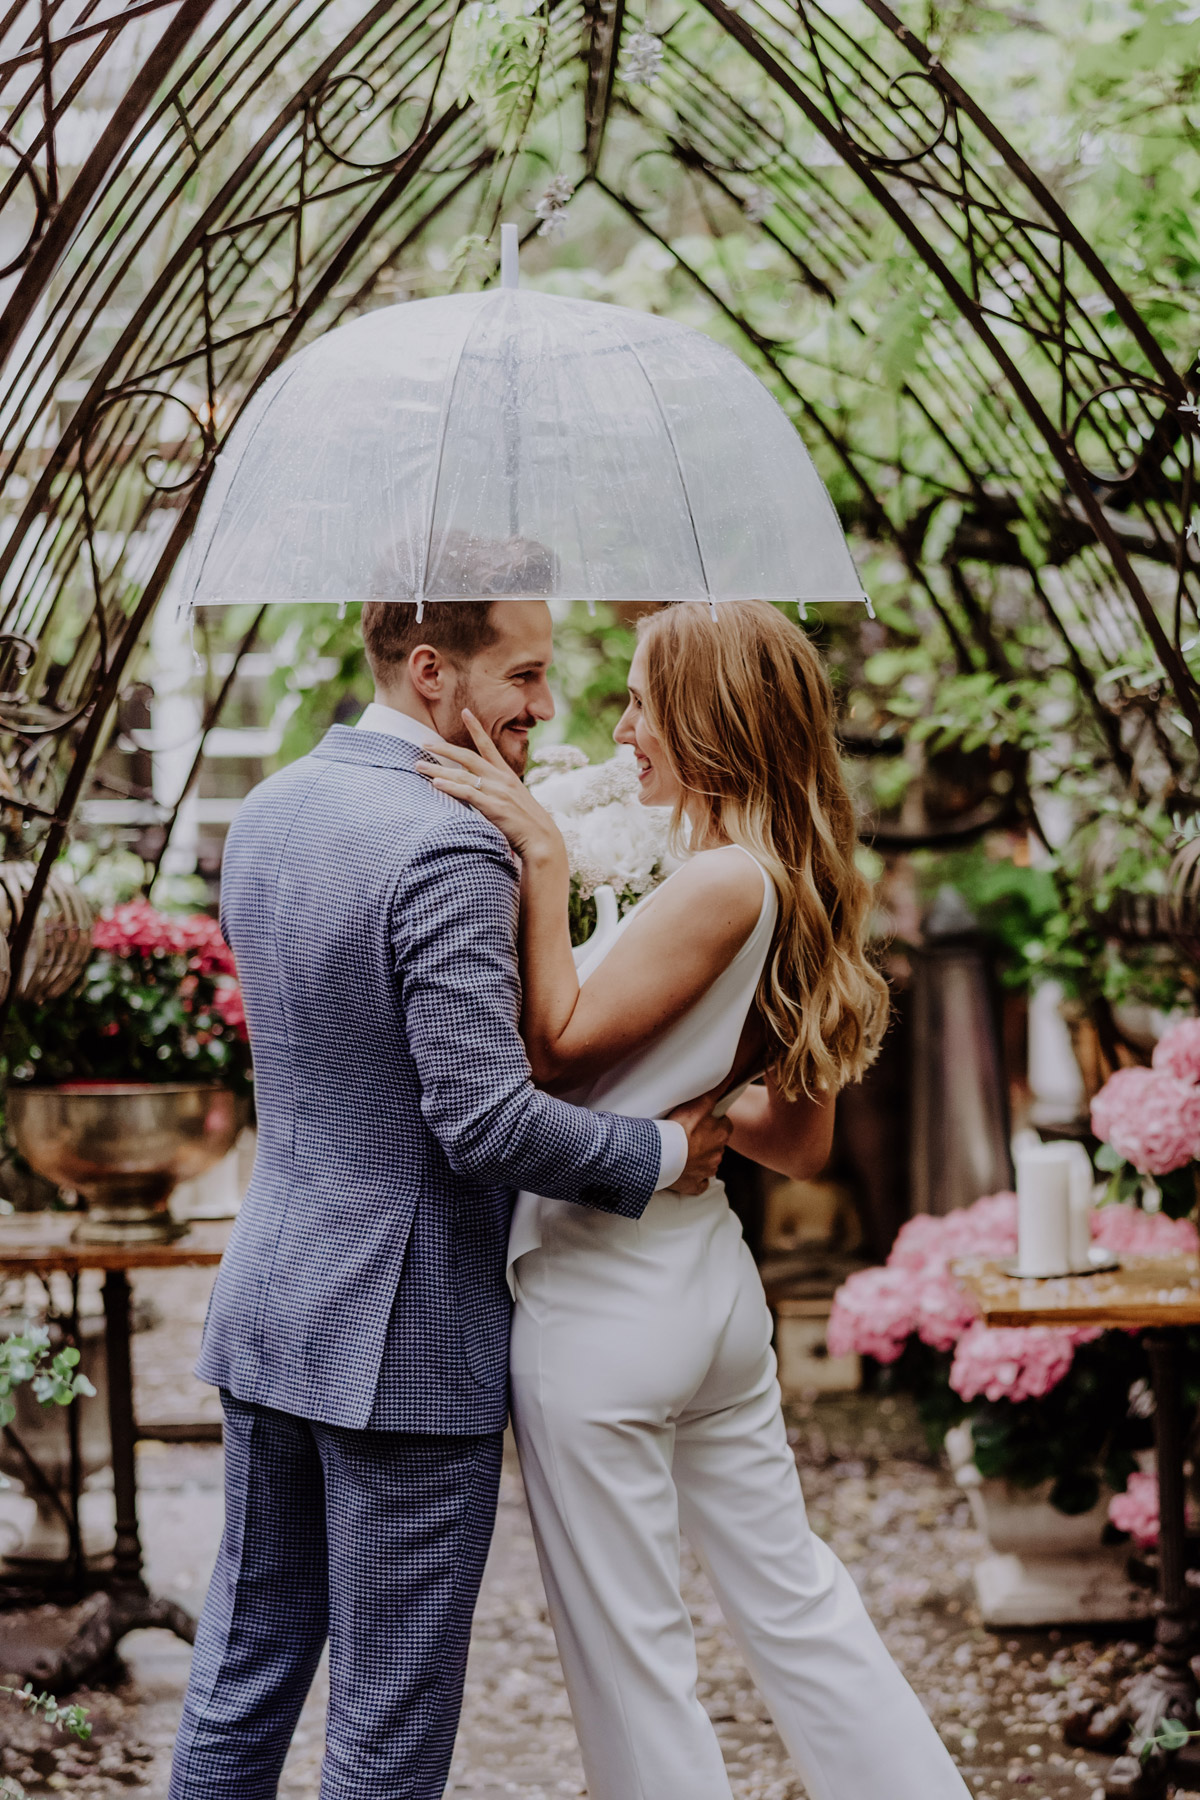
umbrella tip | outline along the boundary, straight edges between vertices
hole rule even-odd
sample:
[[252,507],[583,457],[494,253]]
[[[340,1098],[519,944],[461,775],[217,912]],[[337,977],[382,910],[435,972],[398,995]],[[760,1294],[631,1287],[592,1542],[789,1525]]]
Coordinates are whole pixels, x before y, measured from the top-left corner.
[[516,289],[519,285],[519,247],[518,228],[515,223],[502,223],[500,228],[501,248],[501,261],[500,286],[504,289]]

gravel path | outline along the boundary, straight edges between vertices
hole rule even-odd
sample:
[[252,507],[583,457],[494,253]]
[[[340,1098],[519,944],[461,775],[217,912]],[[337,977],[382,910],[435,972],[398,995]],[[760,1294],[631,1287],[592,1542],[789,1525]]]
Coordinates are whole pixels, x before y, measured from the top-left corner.
[[[981,1547],[956,1488],[943,1470],[924,1458],[910,1413],[899,1403],[856,1397],[797,1411],[793,1434],[813,1525],[849,1566],[874,1617],[980,1800],[1094,1800],[1106,1759],[1066,1749],[1056,1725],[1081,1682],[1112,1694],[1144,1661],[1143,1646],[1029,1633],[1004,1639],[982,1629],[973,1608],[969,1574]],[[514,1459],[505,1468],[498,1527],[475,1625],[462,1727],[448,1792],[481,1800],[553,1800],[585,1791]],[[109,1800],[138,1791],[165,1800],[171,1743],[188,1666],[188,1648],[158,1631],[130,1635],[109,1684],[77,1696],[92,1712],[96,1736],[86,1748],[64,1743],[43,1725],[0,1712],[0,1770],[21,1779],[33,1800],[52,1794]],[[148,1442],[139,1449],[145,1546],[151,1582],[195,1609],[200,1604],[220,1532],[221,1452],[217,1446],[166,1447]],[[717,1726],[736,1800],[802,1800],[803,1794],[697,1566],[686,1561],[686,1592],[696,1623],[704,1701]],[[137,1337],[139,1400],[143,1418],[210,1416],[213,1398],[191,1380],[189,1369],[205,1296],[204,1283],[186,1274],[152,1288],[157,1324]],[[323,1670],[304,1712],[280,1788],[281,1800],[317,1800],[324,1701]],[[0,1666],[7,1620],[0,1615]],[[91,1504],[101,1511],[108,1497],[99,1491]]]

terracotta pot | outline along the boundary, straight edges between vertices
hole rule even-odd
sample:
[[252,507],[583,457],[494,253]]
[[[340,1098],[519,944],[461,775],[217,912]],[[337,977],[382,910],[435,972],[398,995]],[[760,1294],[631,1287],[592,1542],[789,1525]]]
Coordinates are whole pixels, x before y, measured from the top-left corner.
[[9,1126],[18,1148],[33,1168],[62,1187],[75,1189],[88,1209],[75,1234],[80,1241],[116,1243],[168,1241],[183,1229],[170,1218],[169,1197],[178,1183],[202,1174],[228,1153],[246,1119],[247,1103],[228,1089],[205,1083],[71,1083],[50,1087],[10,1087],[7,1099]]

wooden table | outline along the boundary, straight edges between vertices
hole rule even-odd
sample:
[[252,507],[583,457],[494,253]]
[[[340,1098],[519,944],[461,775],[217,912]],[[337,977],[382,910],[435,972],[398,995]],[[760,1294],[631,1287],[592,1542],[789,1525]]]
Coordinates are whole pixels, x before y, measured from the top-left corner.
[[[112,1557],[102,1568],[84,1568],[79,1554],[73,1574],[77,1598],[80,1589],[94,1593],[79,1630],[63,1648],[28,1671],[33,1678],[56,1690],[73,1686],[108,1655],[125,1632],[149,1626],[165,1626],[190,1643],[194,1641],[195,1621],[181,1606],[151,1594],[144,1580],[137,1512],[135,1443],[153,1432],[138,1430],[134,1411],[129,1271],[138,1269],[214,1266],[220,1262],[232,1226],[226,1221],[196,1223],[173,1242],[113,1245],[74,1242],[78,1214],[42,1213],[0,1217],[0,1275],[45,1277],[58,1272],[74,1278],[91,1269],[103,1273],[109,1423],[114,1487],[116,1538]],[[71,1496],[78,1547],[78,1491]]]
[[[1155,1668],[1133,1685],[1124,1705],[1133,1743],[1153,1736],[1165,1718],[1174,1716],[1195,1730],[1200,1660],[1195,1613],[1186,1579],[1184,1466],[1186,1430],[1182,1409],[1177,1334],[1181,1328],[1200,1325],[1200,1259],[1182,1256],[1162,1260],[1128,1259],[1118,1271],[1088,1276],[1035,1280],[1010,1277],[992,1263],[959,1263],[955,1272],[978,1303],[983,1320],[989,1326],[1073,1325],[1144,1329],[1156,1400],[1155,1435],[1160,1503],[1159,1586]],[[1104,1791],[1109,1800],[1160,1800],[1170,1784],[1174,1759],[1157,1747],[1145,1762],[1128,1752],[1118,1757],[1107,1773]],[[1188,1753],[1189,1773],[1196,1768],[1195,1751]]]

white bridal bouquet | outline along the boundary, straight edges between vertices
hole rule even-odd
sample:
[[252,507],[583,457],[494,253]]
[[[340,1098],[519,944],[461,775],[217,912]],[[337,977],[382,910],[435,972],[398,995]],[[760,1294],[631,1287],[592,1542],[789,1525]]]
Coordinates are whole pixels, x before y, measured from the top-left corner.
[[663,880],[673,865],[668,846],[669,811],[640,805],[635,761],[632,751],[622,747],[606,762],[592,766],[583,752],[572,746],[558,745],[539,750],[528,779],[540,803],[554,816],[566,844],[571,871],[573,943],[582,942],[593,929],[596,890],[611,887],[622,914]]

